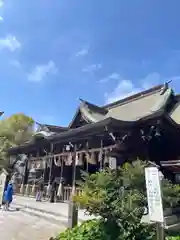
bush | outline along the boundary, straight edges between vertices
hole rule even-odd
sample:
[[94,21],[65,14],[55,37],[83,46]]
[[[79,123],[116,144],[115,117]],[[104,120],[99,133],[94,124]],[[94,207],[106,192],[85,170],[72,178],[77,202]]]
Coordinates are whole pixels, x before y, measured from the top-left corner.
[[152,239],[152,234],[149,233],[149,228],[141,226],[140,228],[140,225],[136,226],[136,230],[134,227],[134,231],[133,235],[131,234],[122,235],[120,231],[120,228],[115,225],[109,224],[111,223],[107,221],[103,221],[102,219],[98,219],[93,220],[90,220],[85,222],[79,226],[78,226],[73,229],[68,229],[64,232],[62,233],[54,239],[50,239],[53,240],[141,240],[145,240]]
[[115,229],[112,225],[111,227],[106,224],[101,220],[89,220],[76,227],[72,229],[68,229],[64,232],[62,233],[54,239],[51,240],[113,240],[117,239],[117,233],[118,235],[117,229]]
[[[90,239],[126,240],[145,240],[152,239],[155,235],[155,230],[153,225],[147,225],[141,224],[141,219],[144,212],[144,207],[147,206],[146,191],[144,172],[145,162],[137,161],[132,164],[127,163],[122,167],[116,170],[106,169],[91,175],[84,173],[84,182],[81,182],[81,186],[84,192],[79,196],[75,196],[74,200],[82,207],[84,207],[90,215],[100,216],[101,220],[88,221],[77,227],[72,230],[68,230],[58,236],[57,240],[61,239],[73,240]],[[177,185],[173,185],[166,180],[163,180],[163,202],[165,207],[177,206],[180,198],[180,187]]]
[[141,218],[143,214],[144,210],[144,206],[147,205],[146,197],[144,193],[146,191],[144,178],[142,177],[144,173],[144,168],[141,166],[145,166],[139,161],[138,161],[133,164],[135,165],[127,164],[115,171],[108,169],[96,173],[89,176],[85,176],[85,181],[82,185],[83,191],[82,195],[75,197],[75,201],[80,205],[84,207],[90,215],[100,216],[108,225],[115,226],[119,231],[119,235],[118,239],[125,239],[129,240],[138,239],[147,239],[152,239],[154,233],[152,226],[147,226],[140,224]]

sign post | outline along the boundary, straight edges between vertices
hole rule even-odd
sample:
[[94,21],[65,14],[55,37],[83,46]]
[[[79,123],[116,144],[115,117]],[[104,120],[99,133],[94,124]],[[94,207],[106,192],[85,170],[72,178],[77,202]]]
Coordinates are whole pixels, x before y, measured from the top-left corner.
[[164,219],[163,210],[162,197],[161,188],[160,177],[159,172],[157,167],[148,167],[146,168],[145,169],[146,186],[147,192],[148,206],[149,214],[149,219],[151,222],[155,222],[157,226],[157,240],[164,240]]

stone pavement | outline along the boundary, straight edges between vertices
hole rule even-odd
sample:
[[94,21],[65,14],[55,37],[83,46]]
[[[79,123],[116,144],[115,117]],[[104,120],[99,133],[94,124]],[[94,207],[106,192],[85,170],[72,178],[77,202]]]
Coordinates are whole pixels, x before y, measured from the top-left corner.
[[24,213],[20,211],[10,211],[6,212],[2,210],[0,210],[0,239],[5,240],[49,240],[50,237],[55,236],[60,232],[64,230],[66,228],[62,225],[53,223],[37,217]]
[[[37,215],[40,217],[53,219],[57,221],[59,221],[67,225],[68,215],[68,204],[66,203],[50,203],[46,201],[38,202],[35,201],[35,199],[26,197],[18,196],[14,196],[12,207],[16,208],[17,207],[21,209],[22,211],[26,211],[26,213]],[[83,209],[78,211],[78,216],[79,222],[82,222],[86,220],[94,218],[95,217],[88,216]]]

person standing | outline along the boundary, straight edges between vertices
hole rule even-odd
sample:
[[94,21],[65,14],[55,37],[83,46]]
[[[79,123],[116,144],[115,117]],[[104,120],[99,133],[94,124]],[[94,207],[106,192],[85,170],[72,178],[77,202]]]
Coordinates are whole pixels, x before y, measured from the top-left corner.
[[39,183],[37,190],[36,197],[36,201],[41,201],[43,192],[43,187],[44,189],[43,183]]
[[50,198],[50,202],[53,203],[55,202],[57,191],[57,184],[55,180],[54,180],[52,184],[51,194]]
[[9,210],[9,207],[13,199],[13,186],[11,181],[10,181],[7,186],[7,188],[4,193],[4,204],[5,202],[4,206],[4,210]]

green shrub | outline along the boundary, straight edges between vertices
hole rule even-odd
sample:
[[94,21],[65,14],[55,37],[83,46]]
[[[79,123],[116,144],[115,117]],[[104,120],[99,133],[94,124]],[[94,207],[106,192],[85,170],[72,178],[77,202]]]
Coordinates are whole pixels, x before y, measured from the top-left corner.
[[[145,226],[139,224],[135,226],[134,225],[133,231],[132,233],[131,228],[128,230],[130,231],[123,234],[120,228],[116,225],[111,224],[109,221],[104,221],[101,219],[97,219],[93,220],[90,220],[85,222],[79,226],[76,227],[72,229],[68,229],[64,232],[62,233],[54,239],[50,239],[53,240],[143,240],[148,240],[152,239],[153,234],[149,227]],[[132,227],[132,226],[129,225],[129,227]]]
[[68,229],[55,238],[54,240],[113,240],[117,239],[118,229],[116,229],[112,226],[109,226],[106,224],[101,220],[89,220],[76,227],[72,229]]
[[[146,191],[144,172],[145,163],[136,160],[133,164],[126,163],[124,166],[114,171],[115,170],[106,169],[100,172],[90,175],[84,173],[84,177],[85,181],[80,184],[83,190],[83,194],[74,198],[76,203],[85,208],[90,215],[101,216],[100,220],[87,221],[80,226],[78,226],[71,230],[70,229],[59,235],[55,240],[64,240],[62,239],[71,240],[82,240],[86,239],[97,240],[140,240],[153,240],[156,232],[153,225],[145,225],[140,223],[144,211],[144,207],[147,206]],[[165,179],[162,183],[163,187],[163,202],[165,207],[177,206],[180,198],[180,187],[177,185],[173,185]]]

